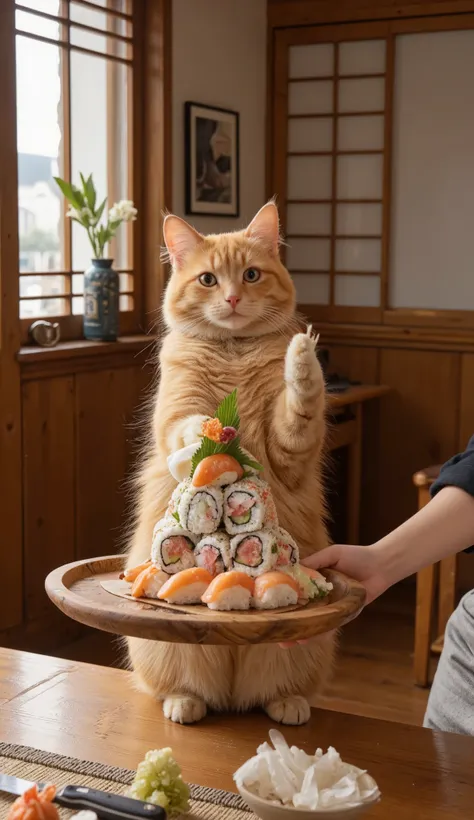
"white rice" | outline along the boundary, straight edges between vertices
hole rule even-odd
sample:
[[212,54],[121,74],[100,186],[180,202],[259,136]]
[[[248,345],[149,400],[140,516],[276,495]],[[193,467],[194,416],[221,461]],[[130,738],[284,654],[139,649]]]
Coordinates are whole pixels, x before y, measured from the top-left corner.
[[247,610],[250,608],[251,600],[251,592],[246,588],[239,585],[227,589],[221,593],[218,600],[208,604],[209,609],[222,611],[241,610]]
[[223,512],[223,493],[218,487],[208,486],[200,489],[189,485],[180,496],[177,511],[181,525],[197,535],[209,534],[216,531],[220,523]]
[[281,608],[297,604],[298,598],[298,594],[290,585],[283,583],[265,591],[261,597],[253,597],[253,606],[257,609],[270,609]]

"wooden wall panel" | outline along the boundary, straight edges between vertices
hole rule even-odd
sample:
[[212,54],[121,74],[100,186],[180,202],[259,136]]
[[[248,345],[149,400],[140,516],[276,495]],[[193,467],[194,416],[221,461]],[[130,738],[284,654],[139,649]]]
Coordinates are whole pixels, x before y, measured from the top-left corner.
[[397,526],[417,510],[417,495],[412,483],[412,474],[418,469],[444,461],[457,451],[458,398],[460,387],[460,358],[459,354],[387,349],[381,351],[380,382],[391,386],[392,392],[381,400],[377,450],[373,455],[373,463],[365,465],[365,470],[373,470],[379,479],[373,485],[370,531],[366,533],[368,540],[373,540]]
[[374,384],[378,383],[378,351],[374,348],[359,346],[331,346],[325,345],[329,352],[329,373],[335,372],[342,377],[346,377],[353,381],[357,381],[366,384]]
[[41,617],[51,606],[44,591],[44,580],[49,571],[62,564],[74,560],[75,550],[74,522],[75,516],[74,503],[75,471],[74,462],[74,377],[62,377],[48,380],[31,381],[23,385],[22,392],[23,408],[23,472],[24,520],[25,615],[28,621]]
[[111,554],[118,551],[123,543],[127,506],[127,498],[130,494],[126,481],[134,446],[142,426],[138,420],[142,413],[137,409],[150,375],[148,369],[127,367],[119,370],[110,370],[98,373],[83,373],[76,376],[76,417],[77,479],[76,492],[77,558]]

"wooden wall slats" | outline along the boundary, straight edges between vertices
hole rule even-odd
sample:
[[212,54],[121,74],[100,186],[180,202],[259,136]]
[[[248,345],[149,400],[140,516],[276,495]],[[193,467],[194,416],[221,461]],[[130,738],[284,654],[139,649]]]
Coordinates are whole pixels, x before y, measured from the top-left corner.
[[365,384],[378,384],[378,352],[375,348],[354,346],[338,346],[324,345],[329,350],[330,372],[336,372],[339,376],[348,378],[352,381],[358,381]]
[[23,385],[23,452],[25,615],[27,620],[39,619],[50,606],[44,591],[44,580],[49,571],[61,564],[75,560],[75,499],[74,380],[69,376],[44,381],[30,382]]

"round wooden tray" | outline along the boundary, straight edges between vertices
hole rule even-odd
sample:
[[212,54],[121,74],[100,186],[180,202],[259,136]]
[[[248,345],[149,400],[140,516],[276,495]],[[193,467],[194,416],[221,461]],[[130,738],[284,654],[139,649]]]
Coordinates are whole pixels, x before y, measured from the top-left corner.
[[119,555],[80,561],[55,569],[46,579],[46,591],[52,601],[64,614],[82,623],[110,633],[168,642],[220,645],[227,644],[251,644],[302,640],[340,627],[358,615],[364,605],[366,594],[362,585],[333,570],[325,570],[324,575],[335,585],[327,604],[310,603],[302,607],[266,611],[226,612],[213,611],[204,606],[178,607],[156,601],[134,600],[117,596],[124,593],[117,584],[119,574],[125,566],[125,556]]

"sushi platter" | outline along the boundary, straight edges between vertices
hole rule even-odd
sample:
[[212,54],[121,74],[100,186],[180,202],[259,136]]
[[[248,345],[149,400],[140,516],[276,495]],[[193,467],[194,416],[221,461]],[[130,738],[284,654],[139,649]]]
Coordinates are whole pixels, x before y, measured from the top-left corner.
[[168,468],[176,484],[164,513],[154,525],[145,560],[134,561],[134,551],[128,556],[80,562],[56,571],[47,579],[46,588],[51,598],[65,613],[82,622],[115,633],[172,642],[218,644],[280,642],[304,639],[340,626],[359,612],[364,603],[365,592],[362,586],[330,570],[324,575],[301,564],[298,544],[287,530],[281,527],[271,488],[262,476],[263,468],[240,444],[237,393],[235,389],[217,408],[215,418],[204,420],[195,442],[169,455]]
[[365,590],[362,585],[333,570],[328,570],[323,573],[333,587],[324,606],[313,601],[304,606],[261,611],[253,609],[244,612],[212,610],[204,606],[176,606],[158,600],[146,599],[133,600],[123,592],[125,582],[118,579],[125,567],[125,556],[119,555],[80,561],[55,569],[46,580],[46,590],[51,600],[64,614],[84,624],[110,633],[147,639],[191,644],[240,645],[303,640],[343,626],[358,615],[365,603]]

